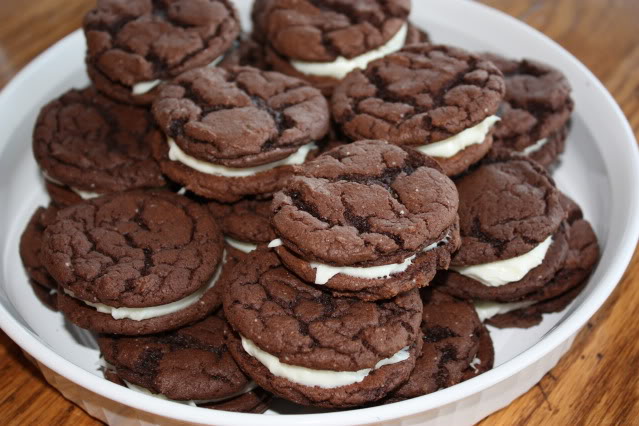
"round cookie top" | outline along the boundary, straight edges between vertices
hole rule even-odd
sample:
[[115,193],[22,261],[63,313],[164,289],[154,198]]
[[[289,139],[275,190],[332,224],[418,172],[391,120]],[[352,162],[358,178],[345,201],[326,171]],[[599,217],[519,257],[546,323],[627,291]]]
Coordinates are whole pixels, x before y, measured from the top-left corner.
[[224,234],[239,241],[260,244],[267,243],[276,238],[275,234],[270,224],[271,208],[271,199],[264,200],[247,198],[234,203],[229,204],[212,201],[208,203],[208,208],[218,222]]
[[297,176],[290,179],[283,190],[274,195],[272,225],[285,246],[309,261],[314,260],[337,265],[350,265],[367,262],[394,263],[445,237],[445,233],[457,220],[458,196],[454,183],[442,173],[434,159],[413,150],[389,144],[383,141],[368,140],[340,146],[299,167]]
[[128,337],[102,336],[98,338],[99,347],[106,361],[114,366],[120,378],[173,400],[207,400],[227,397],[242,391],[249,383],[250,379],[245,376],[237,365],[228,351],[224,342],[224,329],[227,321],[217,316],[210,316],[202,321],[172,332],[142,337]]
[[153,123],[151,115],[146,109],[117,103],[101,95],[94,88],[90,87],[82,90],[71,90],[42,108],[36,122],[33,137],[33,149],[36,160],[48,177],[65,185],[82,190],[100,193],[107,193],[140,188],[162,187],[165,183],[158,165],[152,157],[149,145],[154,139],[161,138],[161,134]]
[[422,43],[410,45],[397,52],[370,63],[365,70],[356,70],[348,74],[335,89],[331,106],[335,119],[345,133],[354,140],[363,139],[385,139],[392,143],[403,145],[422,145],[446,139],[476,125],[497,111],[505,91],[505,84],[500,71],[490,62],[459,48]]
[[479,346],[482,325],[472,303],[455,298],[442,292],[428,287],[421,290],[424,305],[423,316],[421,327],[424,337],[422,352],[408,381],[394,392],[389,399],[394,401],[406,399],[430,393],[453,385],[462,381],[463,376],[476,354]]
[[526,59],[520,61],[510,60],[494,54],[484,54],[483,57],[493,62],[504,74],[506,89],[500,122],[496,124],[494,136],[495,148],[507,148],[517,151],[521,151],[540,140],[560,131],[566,124],[574,107],[574,103],[570,96],[571,87],[565,76],[558,70],[546,64],[537,61]]
[[261,349],[288,364],[322,370],[345,371],[354,371],[375,366],[377,362],[390,357],[404,348],[412,346],[418,337],[422,311],[422,303],[416,290],[404,293],[396,298],[373,303],[350,298],[336,298],[302,281],[283,267],[277,255],[270,250],[258,249],[247,256],[243,270],[236,269],[223,301],[225,314],[229,322],[239,334],[252,341]]
[[515,257],[530,251],[558,230],[566,214],[559,198],[559,194],[552,179],[538,164],[533,161],[520,156],[503,156],[493,160],[487,161],[479,167],[456,182],[459,193],[459,211],[462,246],[454,256],[451,263],[457,266],[481,264]]
[[367,0],[354,2],[350,0],[267,0],[254,7],[253,17],[259,37],[264,37],[279,54],[298,60],[316,62],[333,62],[339,57],[353,58],[383,45],[391,39],[405,23],[410,12],[410,0]]
[[69,207],[59,212],[56,221],[45,229],[42,246],[43,262],[49,272],[63,288],[73,293],[75,298],[94,303],[102,303],[112,307],[146,307],[167,304],[183,298],[209,283],[222,259],[223,239],[217,224],[206,208],[184,197],[165,191],[134,191],[103,196]]
[[330,116],[326,100],[317,89],[298,79],[274,72],[268,72],[249,67],[232,67],[228,69],[205,67],[185,72],[164,87],[153,105],[153,113],[162,130],[186,153],[201,160],[229,167],[250,167],[280,160],[297,151],[301,146],[321,139],[328,132]]
[[240,22],[236,11],[230,0],[182,0],[176,1],[128,0],[99,0],[96,8],[88,12],[84,20],[83,26],[87,41],[87,62],[112,82],[125,86],[132,86],[139,82],[151,81],[159,79],[164,80],[190,69],[208,64],[228,50],[240,33]]

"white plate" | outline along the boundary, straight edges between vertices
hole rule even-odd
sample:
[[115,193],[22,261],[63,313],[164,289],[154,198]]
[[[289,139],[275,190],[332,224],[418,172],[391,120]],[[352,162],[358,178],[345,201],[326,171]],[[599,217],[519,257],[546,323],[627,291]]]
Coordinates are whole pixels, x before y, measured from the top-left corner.
[[[513,57],[525,56],[548,62],[564,72],[573,86],[576,109],[564,159],[555,176],[559,187],[579,202],[598,235],[604,254],[585,291],[562,313],[546,315],[542,324],[527,330],[492,330],[496,353],[496,367],[491,371],[471,380],[433,394],[386,406],[340,412],[277,416],[219,412],[176,404],[134,392],[106,381],[98,370],[96,345],[90,334],[64,321],[61,315],[47,310],[35,298],[22,268],[17,248],[20,235],[36,206],[48,203],[42,181],[31,152],[31,133],[36,116],[42,105],[72,87],[81,87],[88,83],[84,70],[84,38],[78,30],[50,48],[19,73],[0,95],[0,115],[3,119],[3,131],[0,135],[0,201],[4,207],[0,211],[1,258],[0,305],[0,324],[6,333],[36,360],[50,382],[91,414],[110,423],[169,423],[170,419],[207,424],[236,424],[259,423],[265,425],[400,423],[471,424],[506,405],[533,386],[558,360],[569,347],[575,334],[604,302],[621,277],[632,255],[639,233],[639,195],[635,188],[639,178],[639,157],[634,136],[620,109],[600,82],[576,59],[548,38],[515,19],[480,4],[459,0],[421,0],[413,2],[412,21],[428,30],[435,41],[456,45],[473,50],[489,50]],[[277,404],[276,412],[311,412],[289,404]],[[245,25],[248,21],[249,0],[237,0]]]

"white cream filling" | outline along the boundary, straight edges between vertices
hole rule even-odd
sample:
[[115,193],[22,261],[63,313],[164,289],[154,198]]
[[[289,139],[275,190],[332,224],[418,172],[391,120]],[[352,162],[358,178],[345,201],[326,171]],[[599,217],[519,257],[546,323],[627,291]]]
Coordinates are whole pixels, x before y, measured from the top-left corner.
[[547,144],[548,140],[547,138],[545,138],[538,140],[535,144],[528,146],[520,152],[524,155],[529,155],[538,151],[545,145]]
[[483,264],[459,267],[451,267],[452,270],[478,281],[487,286],[494,287],[498,287],[513,282],[521,280],[529,271],[540,265],[543,261],[549,248],[552,243],[552,236],[550,236],[530,251],[522,255],[508,259]]
[[[316,270],[315,279],[315,284],[322,285],[326,283],[337,274],[342,274],[357,278],[372,279],[378,279],[387,278],[394,274],[405,272],[413,262],[417,255],[417,253],[405,259],[402,263],[365,267],[335,266],[328,265],[316,262],[309,262],[311,267]],[[421,252],[427,252],[436,248],[439,244],[448,242],[448,235],[446,237],[424,248]]]
[[[224,251],[221,261],[213,277],[209,283],[195,292],[184,298],[171,303],[151,307],[137,308],[122,307],[118,308],[99,303],[94,303],[79,299],[84,303],[95,308],[98,312],[109,314],[116,320],[125,319],[130,319],[135,321],[139,321],[171,314],[186,308],[196,303],[201,299],[205,292],[214,286],[220,277],[223,267],[226,262],[226,252]],[[65,293],[72,297],[76,298],[74,294],[70,290],[64,289]]]
[[[164,81],[156,78],[156,80],[146,81],[140,82],[133,85],[131,91],[132,95],[141,95],[146,93],[150,91]],[[212,61],[208,66],[211,67],[215,66],[224,58],[223,54]]]
[[400,50],[405,44],[408,29],[408,25],[404,23],[394,36],[385,44],[373,50],[367,52],[359,56],[350,59],[340,56],[333,62],[309,62],[291,59],[290,64],[298,71],[306,75],[329,77],[337,79],[342,79],[351,71],[358,68],[363,69],[367,67],[368,63]]
[[345,386],[363,381],[372,370],[378,369],[384,366],[401,362],[409,358],[410,355],[408,346],[402,349],[390,357],[379,361],[374,368],[368,368],[355,371],[345,371],[317,370],[299,366],[290,365],[283,363],[276,357],[262,350],[250,340],[240,335],[244,350],[250,355],[254,357],[261,363],[274,375],[305,386],[315,386],[328,389]]
[[283,243],[281,239],[274,239],[276,240],[272,240],[268,245],[268,248],[273,248],[278,247],[283,245]]
[[257,245],[237,240],[230,237],[225,237],[226,242],[231,246],[245,253],[249,253],[257,249]]
[[251,381],[241,390],[225,397],[207,400],[190,400],[184,401],[171,399],[162,394],[157,394],[152,392],[145,388],[131,383],[127,381],[122,379],[128,388],[141,393],[155,397],[159,399],[170,401],[191,406],[197,406],[203,404],[218,402],[227,400],[244,394],[254,390],[257,386],[255,382]]
[[528,307],[534,304],[536,301],[528,301],[505,303],[501,303],[486,301],[477,301],[473,304],[481,322],[500,314],[504,314],[516,310]]
[[258,166],[243,168],[234,168],[218,165],[203,161],[189,155],[182,151],[172,138],[169,137],[167,141],[169,145],[169,159],[173,161],[177,161],[199,172],[212,175],[231,177],[241,177],[252,176],[258,173],[272,169],[276,167],[287,165],[296,165],[304,162],[309,152],[316,147],[315,143],[310,143],[299,148],[296,152],[281,160]]
[[100,197],[98,196],[104,195],[98,193],[89,191],[85,191],[69,186],[50,176],[46,172],[42,171],[43,175],[45,179],[57,185],[62,186],[69,189],[80,196],[84,200],[95,198]]
[[485,139],[487,134],[495,123],[501,119],[495,115],[486,118],[478,124],[444,140],[416,147],[418,151],[434,157],[447,158],[452,157],[469,146],[482,143]]
[[468,366],[476,373],[478,370],[477,365],[479,365],[481,364],[481,360],[477,357],[475,357]]

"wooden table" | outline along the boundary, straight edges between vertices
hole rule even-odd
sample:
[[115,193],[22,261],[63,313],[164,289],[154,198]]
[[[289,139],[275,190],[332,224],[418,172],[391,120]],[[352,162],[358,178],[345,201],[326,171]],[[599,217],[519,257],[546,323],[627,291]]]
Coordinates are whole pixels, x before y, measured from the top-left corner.
[[[507,424],[638,424],[639,417],[639,327],[633,326],[639,318],[639,257],[636,252],[632,263],[618,287],[607,302],[578,335],[571,350],[541,382],[509,406],[484,420],[481,425]],[[486,4],[505,11],[545,33],[573,53],[602,80],[625,112],[637,137],[639,132],[639,0],[483,0]],[[84,13],[91,8],[96,0],[0,0],[0,88],[31,59],[62,37],[79,27]],[[0,332],[0,424],[56,424],[91,425],[98,423],[48,385],[39,372],[22,354],[20,350],[4,333]],[[636,183],[629,183],[628,188],[635,188]]]

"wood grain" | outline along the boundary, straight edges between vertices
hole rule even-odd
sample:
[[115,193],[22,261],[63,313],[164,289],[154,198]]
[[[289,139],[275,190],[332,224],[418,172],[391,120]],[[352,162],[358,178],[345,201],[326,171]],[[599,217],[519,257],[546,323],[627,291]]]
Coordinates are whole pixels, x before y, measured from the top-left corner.
[[[570,424],[637,424],[639,417],[639,374],[635,371],[639,363],[639,327],[633,326],[639,315],[639,256],[636,252],[629,268],[613,295],[578,335],[571,350],[541,382],[509,406],[481,422],[481,426],[509,424],[525,425]],[[639,0],[484,0],[483,2],[522,20],[546,34],[574,54],[600,78],[625,112],[635,133],[639,135],[639,22]],[[80,26],[83,14],[94,5],[94,0],[0,0],[0,87],[4,86],[16,72],[53,43]],[[4,333],[0,332],[0,424],[94,425],[99,423],[67,400],[45,382],[38,370],[23,356],[21,351]],[[637,183],[629,183],[629,189]]]

